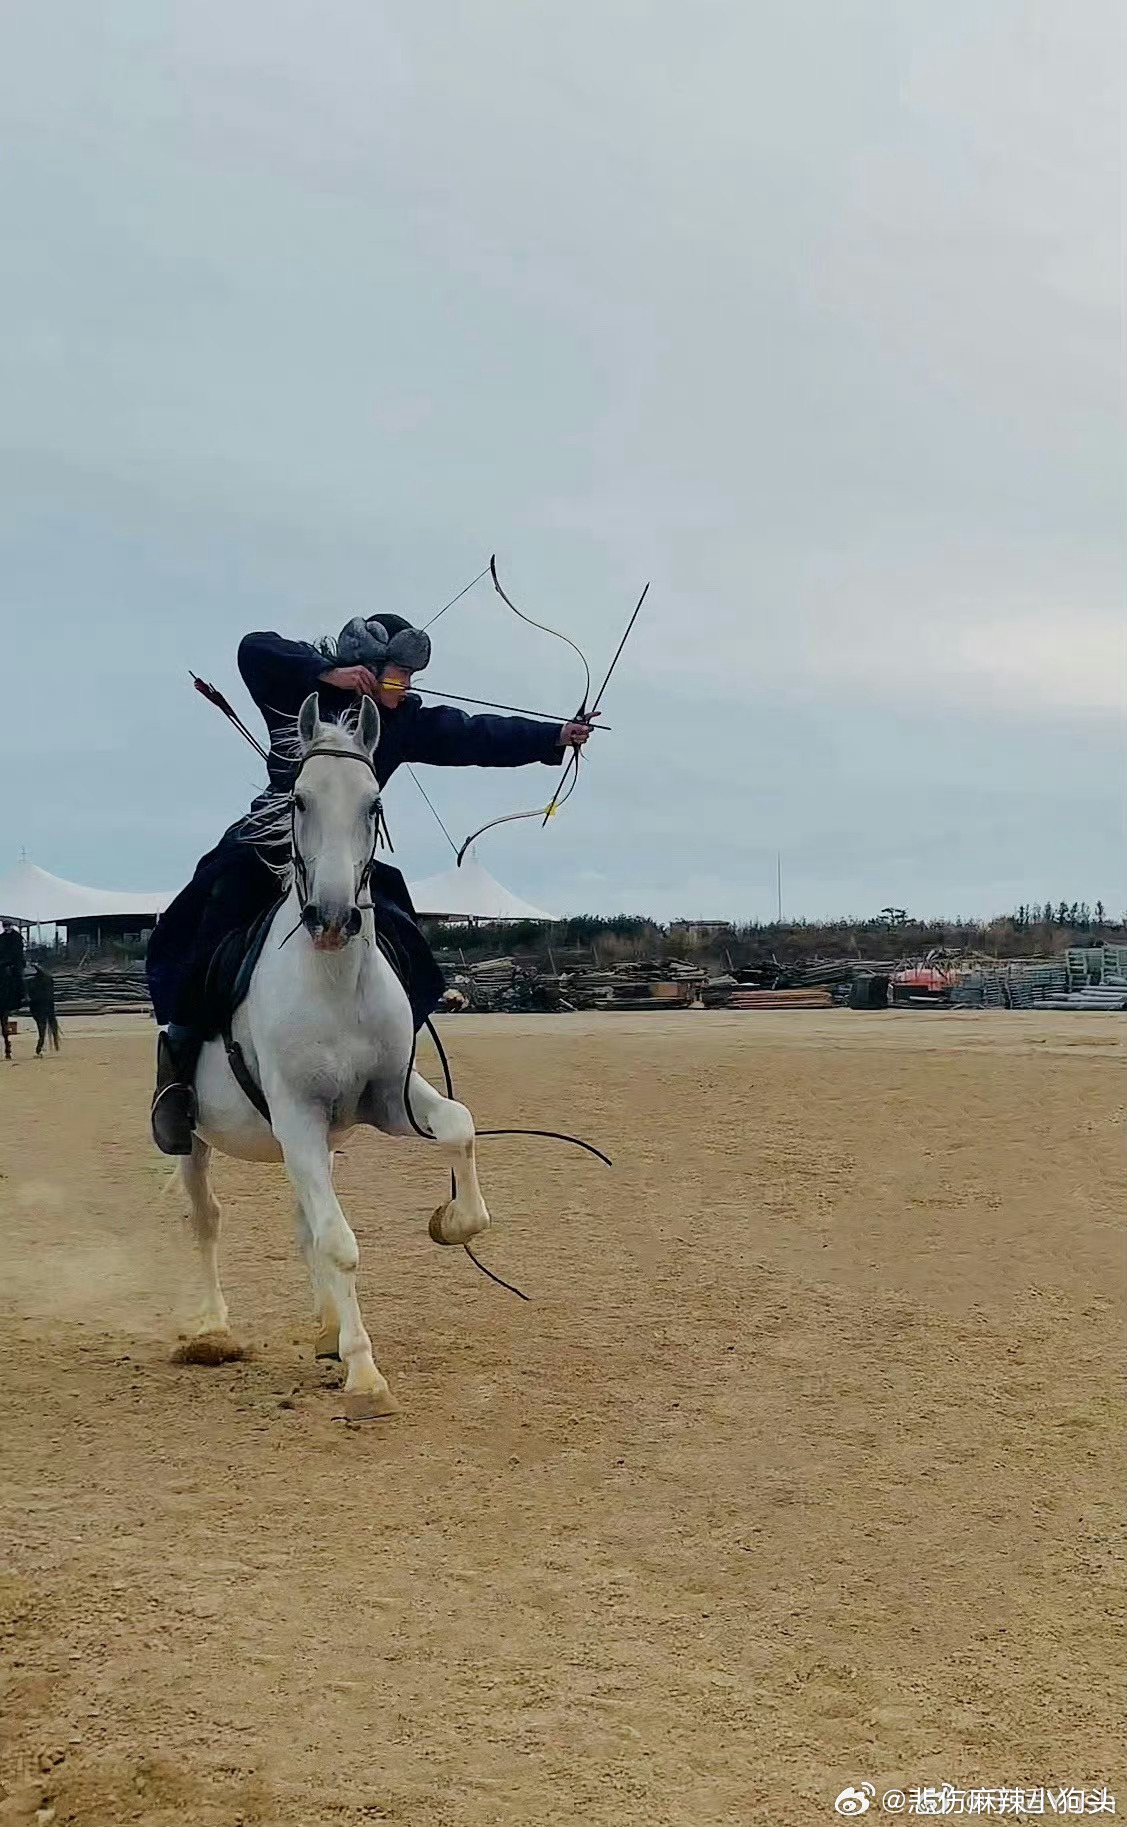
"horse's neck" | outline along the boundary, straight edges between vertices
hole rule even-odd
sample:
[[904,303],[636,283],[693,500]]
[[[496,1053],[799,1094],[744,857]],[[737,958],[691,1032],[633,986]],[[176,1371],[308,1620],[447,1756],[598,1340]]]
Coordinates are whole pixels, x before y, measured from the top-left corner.
[[276,917],[275,931],[282,955],[293,951],[295,970],[306,994],[316,995],[321,1001],[338,1002],[353,1016],[361,1000],[375,1003],[398,979],[376,940],[373,909],[369,906],[363,908],[361,933],[338,952],[317,952],[301,925],[301,907],[295,889],[291,892]]

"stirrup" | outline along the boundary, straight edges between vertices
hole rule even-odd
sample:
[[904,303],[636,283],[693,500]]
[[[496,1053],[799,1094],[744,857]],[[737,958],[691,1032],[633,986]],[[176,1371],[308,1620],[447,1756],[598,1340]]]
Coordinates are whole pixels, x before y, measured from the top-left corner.
[[156,1085],[151,1106],[151,1134],[156,1145],[164,1154],[184,1156],[192,1153],[193,1134],[198,1114],[196,1097],[191,1083],[192,1067],[187,1060],[178,1059],[176,1050],[164,1032],[158,1036]]
[[160,1151],[167,1155],[186,1156],[191,1154],[197,1113],[196,1099],[192,1087],[179,1083],[169,1083],[155,1091],[151,1107],[151,1132],[153,1140]]

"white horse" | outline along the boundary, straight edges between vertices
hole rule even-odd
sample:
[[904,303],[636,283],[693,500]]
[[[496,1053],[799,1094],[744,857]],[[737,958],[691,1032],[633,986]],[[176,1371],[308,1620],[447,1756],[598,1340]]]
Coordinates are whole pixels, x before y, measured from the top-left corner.
[[376,843],[381,793],[372,761],[380,736],[379,710],[366,697],[355,725],[321,722],[315,693],[303,703],[297,722],[299,768],[286,816],[291,844],[290,881],[230,1031],[269,1107],[268,1122],[238,1083],[221,1040],[204,1044],[196,1077],[198,1116],[192,1153],[180,1166],[204,1277],[204,1298],[193,1339],[179,1355],[199,1361],[236,1353],[218,1273],[219,1207],[208,1181],[211,1149],[245,1160],[282,1160],[296,1192],[298,1237],[313,1283],[319,1355],[338,1354],[346,1367],[346,1412],[358,1419],[394,1413],[397,1406],[376,1363],[356,1298],[358,1246],[333,1187],[333,1149],[354,1124],[368,1124],[395,1136],[424,1132],[440,1145],[453,1171],[453,1197],[430,1218],[430,1234],[437,1243],[465,1244],[491,1223],[476,1175],[474,1122],[467,1108],[437,1093],[414,1069],[414,1021],[405,988],[376,941],[367,883]]

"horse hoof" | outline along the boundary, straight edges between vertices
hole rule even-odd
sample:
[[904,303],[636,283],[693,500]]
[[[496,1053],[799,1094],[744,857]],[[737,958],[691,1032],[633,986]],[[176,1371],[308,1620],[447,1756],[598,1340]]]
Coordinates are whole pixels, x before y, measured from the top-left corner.
[[383,1391],[346,1391],[343,1398],[345,1419],[350,1422],[364,1422],[390,1417],[400,1412],[399,1406],[385,1385]]
[[453,1241],[445,1235],[443,1229],[444,1221],[450,1209],[450,1201],[435,1209],[428,1223],[428,1234],[435,1243],[441,1245],[450,1245]]
[[460,1246],[468,1242],[489,1227],[489,1217],[483,1208],[480,1218],[474,1218],[464,1205],[459,1205],[456,1200],[451,1200],[434,1211],[428,1225],[428,1234],[435,1243],[448,1246]]
[[228,1331],[212,1330],[197,1335],[183,1342],[172,1354],[172,1363],[214,1366],[243,1360],[247,1355],[247,1350]]

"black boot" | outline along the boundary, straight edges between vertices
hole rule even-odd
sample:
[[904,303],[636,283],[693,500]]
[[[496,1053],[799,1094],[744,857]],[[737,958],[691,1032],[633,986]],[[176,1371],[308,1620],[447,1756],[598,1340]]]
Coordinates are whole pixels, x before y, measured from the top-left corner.
[[157,1147],[166,1155],[191,1155],[194,1129],[197,1118],[197,1103],[192,1083],[200,1047],[192,1040],[174,1045],[163,1031],[158,1037],[156,1086],[151,1107],[151,1132]]

